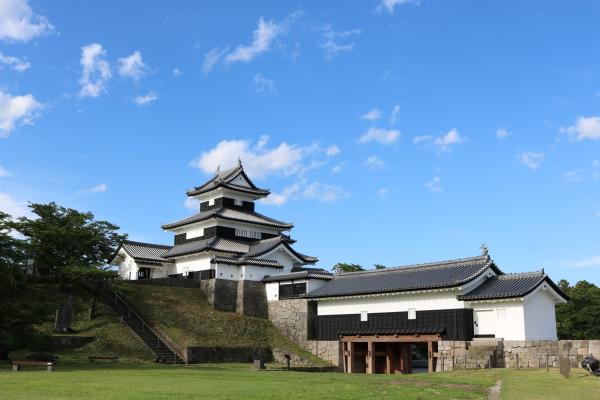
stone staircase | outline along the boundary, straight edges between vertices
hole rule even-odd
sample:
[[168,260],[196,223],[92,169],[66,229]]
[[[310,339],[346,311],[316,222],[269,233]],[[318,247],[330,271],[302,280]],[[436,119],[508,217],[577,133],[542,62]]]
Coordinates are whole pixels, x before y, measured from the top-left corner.
[[149,325],[134,308],[130,301],[123,296],[108,288],[102,298],[121,318],[142,340],[155,355],[157,362],[172,364],[184,364],[183,355],[166,337],[158,332]]

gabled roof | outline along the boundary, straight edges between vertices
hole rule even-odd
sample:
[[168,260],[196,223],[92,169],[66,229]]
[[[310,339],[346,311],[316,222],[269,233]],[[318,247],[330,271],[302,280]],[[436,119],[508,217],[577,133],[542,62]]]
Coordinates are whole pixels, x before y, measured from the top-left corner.
[[192,241],[182,244],[173,246],[162,256],[167,257],[178,257],[202,252],[210,250],[233,254],[236,257],[229,257],[230,260],[235,259],[239,260],[238,265],[244,264],[244,261],[250,259],[258,259],[262,256],[283,243],[291,253],[301,260],[306,263],[312,263],[318,260],[314,257],[307,256],[297,252],[289,245],[294,241],[285,235],[281,235],[274,238],[261,240],[257,240],[252,242],[238,240],[218,238],[211,238],[204,240]]
[[280,274],[268,275],[263,278],[262,282],[266,283],[271,282],[287,281],[291,280],[310,279],[329,280],[333,279],[333,274],[329,272],[325,271],[321,269],[313,269],[307,268],[300,271],[285,273]]
[[[270,191],[267,189],[263,189],[256,187],[246,174],[243,169],[241,162],[238,159],[238,164],[236,167],[223,171],[217,170],[214,177],[207,182],[200,186],[194,187],[194,189],[189,190],[185,193],[189,196],[195,196],[212,191],[220,187],[251,194],[262,197],[269,195]],[[235,184],[231,182],[241,175],[245,180],[249,186]]]
[[163,229],[168,230],[213,218],[218,219],[238,222],[242,222],[281,229],[287,230],[293,228],[293,224],[280,221],[274,219],[253,211],[246,211],[222,207],[220,208],[207,211],[203,211],[192,216],[170,223],[161,225]]
[[257,257],[267,253],[274,249],[280,245],[284,245],[292,254],[303,262],[312,264],[319,260],[315,257],[305,255],[294,250],[291,245],[294,241],[285,235],[280,235],[273,238],[252,242],[250,247],[246,255],[248,257]]
[[480,256],[393,268],[350,273],[337,274],[331,281],[319,288],[305,295],[308,298],[318,298],[372,294],[409,291],[448,288],[458,287],[474,279],[489,268],[493,269],[497,275],[501,273],[489,256],[485,253]]
[[137,262],[149,264],[161,264],[167,262],[171,262],[171,260],[163,258],[162,255],[172,247],[172,246],[156,244],[132,241],[127,240],[122,243],[115,254],[115,257],[121,249],[122,249]]
[[164,254],[164,257],[178,257],[210,250],[243,255],[249,250],[249,245],[245,242],[214,237],[204,240],[194,241],[174,246]]
[[565,300],[569,299],[548,276],[542,271],[513,274],[506,274],[488,278],[485,282],[468,293],[456,297],[460,300],[469,301],[514,298],[518,298],[523,297],[532,292],[545,282],[560,296]]

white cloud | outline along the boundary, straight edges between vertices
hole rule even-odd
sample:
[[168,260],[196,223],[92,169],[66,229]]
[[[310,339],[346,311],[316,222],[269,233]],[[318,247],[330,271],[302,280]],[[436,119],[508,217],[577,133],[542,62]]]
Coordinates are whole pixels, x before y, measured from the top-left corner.
[[512,133],[507,130],[504,128],[498,128],[496,132],[496,137],[501,140],[506,138],[512,134]]
[[348,194],[340,187],[338,186],[326,184],[322,184],[318,182],[314,182],[309,184],[304,188],[303,193],[303,197],[310,199],[315,199],[324,202],[333,202],[341,198],[347,197]]
[[590,268],[600,268],[600,256],[593,256],[587,258],[576,260],[569,260],[559,261],[554,264],[569,268],[577,269]]
[[325,150],[326,155],[330,157],[337,155],[340,153],[340,149],[336,145],[332,145],[328,147]]
[[183,72],[178,68],[174,68],[172,71],[173,76],[179,76],[183,74]]
[[412,144],[417,144],[433,140],[433,136],[429,135],[425,135],[423,136],[415,136],[412,141],[414,143]]
[[600,117],[596,116],[590,117],[579,117],[576,121],[574,125],[566,128],[560,128],[560,131],[569,135],[577,140],[583,140],[587,139],[594,140],[600,140]]
[[150,69],[144,62],[141,54],[139,51],[135,51],[130,55],[126,57],[118,59],[118,71],[119,75],[126,78],[130,78],[136,81],[142,78]]
[[287,176],[298,172],[303,168],[302,161],[306,154],[307,148],[303,148],[283,142],[276,147],[270,149],[266,147],[268,136],[263,136],[256,146],[252,146],[251,142],[247,140],[224,140],[218,143],[216,147],[208,151],[203,152],[198,158],[192,161],[191,165],[208,174],[213,173],[219,165],[225,168],[235,165],[237,161],[238,157],[243,161],[244,168],[249,175],[256,178],[261,179],[271,174],[282,174]]
[[381,110],[377,108],[375,108],[362,115],[361,116],[362,119],[367,120],[373,121],[381,118],[383,114]]
[[295,183],[291,185],[284,188],[282,192],[278,193],[272,193],[266,198],[260,200],[263,204],[280,206],[284,204],[292,198],[298,194],[301,188],[299,183]]
[[228,64],[238,62],[248,62],[255,58],[258,55],[269,50],[274,40],[287,29],[285,23],[280,24],[275,22],[272,20],[266,21],[260,16],[257,29],[253,33],[253,39],[251,44],[246,46],[242,45],[238,46],[235,50],[225,56],[224,62]]
[[0,63],[9,67],[18,72],[22,72],[30,68],[30,64],[28,61],[11,56],[7,56],[0,52]]
[[400,136],[400,132],[397,130],[390,130],[372,127],[362,134],[358,140],[359,143],[368,143],[374,141],[384,145],[389,145],[395,142]]
[[532,170],[536,170],[540,167],[545,155],[544,156],[544,152],[523,151],[517,155],[517,160]]
[[341,172],[342,168],[342,165],[340,164],[338,164],[334,166],[331,171],[332,174],[336,174],[340,172]]
[[104,59],[106,52],[100,44],[93,43],[86,46],[82,47],[82,53],[80,62],[82,66],[82,75],[79,82],[81,86],[79,94],[82,97],[97,97],[106,91],[106,84],[111,77],[111,69],[109,63]]
[[[342,52],[352,51],[354,48],[354,42],[347,42],[348,38],[355,35],[360,35],[362,31],[359,29],[355,29],[344,31],[334,31],[329,23],[320,28],[323,32],[324,40],[320,47],[325,51],[325,56],[328,61],[330,61]],[[340,40],[344,40],[344,43],[340,43]]]
[[438,176],[434,176],[432,180],[428,182],[425,183],[425,187],[430,191],[436,193],[444,191],[441,187],[441,178]]
[[380,197],[386,197],[388,195],[389,191],[389,189],[385,187],[384,188],[380,188],[377,192],[377,195]]
[[413,144],[419,144],[425,142],[430,142],[432,146],[436,148],[438,153],[451,152],[454,145],[462,143],[466,141],[466,139],[462,137],[456,129],[452,129],[444,135],[438,137],[434,137],[430,135],[420,136],[415,136],[413,139]]
[[26,0],[2,0],[0,3],[0,40],[19,41],[26,42],[36,37],[44,35],[53,31],[54,27],[48,21],[46,17],[34,14],[31,8]]
[[273,80],[267,78],[263,75],[260,73],[254,76],[254,78],[255,88],[257,92],[276,92],[275,83]]
[[451,151],[453,145],[461,143],[466,140],[462,137],[461,137],[459,133],[456,129],[452,129],[445,135],[439,137],[434,140],[433,143],[437,148],[440,153]]
[[569,171],[562,174],[562,179],[566,181],[571,183],[580,182],[584,180],[583,173],[586,171],[578,170],[572,170],[574,171]]
[[9,171],[7,171],[4,167],[0,166],[0,177],[5,177],[9,175],[10,175]]
[[592,162],[592,166],[595,168],[600,168],[600,160],[595,160]]
[[94,194],[103,193],[107,191],[109,186],[105,183],[101,183],[92,187],[85,189],[80,190],[79,193],[82,194]]
[[407,4],[413,4],[418,6],[420,4],[420,0],[382,0],[381,2],[376,9],[376,10],[381,11],[385,10],[386,11],[393,14],[395,10],[396,7],[399,6]]
[[364,165],[368,168],[375,170],[376,169],[381,169],[385,166],[384,161],[379,158],[375,156],[370,156],[364,161]]
[[204,74],[208,74],[213,68],[221,59],[228,51],[228,48],[221,49],[215,48],[205,54],[203,63],[202,67]]
[[14,217],[30,216],[31,213],[26,203],[15,199],[9,194],[4,192],[0,192],[0,210]]
[[37,101],[31,94],[20,96],[13,96],[0,90],[0,137],[8,137],[17,125],[27,125],[32,124],[34,119],[38,116],[38,112],[43,108],[42,104]]
[[145,95],[140,95],[136,96],[133,100],[133,102],[139,105],[148,105],[158,99],[156,92],[152,91]]
[[198,211],[199,211],[199,204],[200,204],[198,199],[194,197],[187,197],[185,201],[184,202],[184,207],[191,210]]
[[599,217],[600,217],[600,211],[598,211],[594,214]]
[[395,105],[392,111],[389,123],[391,124],[389,125],[394,125],[398,120],[399,117],[400,107],[399,105]]

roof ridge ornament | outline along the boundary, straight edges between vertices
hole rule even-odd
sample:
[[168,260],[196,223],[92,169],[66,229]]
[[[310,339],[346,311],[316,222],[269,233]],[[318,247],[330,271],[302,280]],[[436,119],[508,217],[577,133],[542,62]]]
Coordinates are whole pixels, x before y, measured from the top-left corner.
[[240,157],[238,155],[237,162],[238,167],[242,167],[242,162]]
[[482,256],[488,257],[489,259],[489,252],[488,248],[485,243],[482,243],[481,247],[480,245],[480,248],[482,252]]

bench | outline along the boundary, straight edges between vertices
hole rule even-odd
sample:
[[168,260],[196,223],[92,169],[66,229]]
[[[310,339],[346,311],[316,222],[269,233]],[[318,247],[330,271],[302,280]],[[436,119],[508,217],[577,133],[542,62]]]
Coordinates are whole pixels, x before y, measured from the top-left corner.
[[43,366],[47,367],[47,371],[50,372],[54,371],[55,363],[56,362],[50,361],[45,361],[25,360],[14,360],[13,362],[12,360],[13,371],[16,372],[20,371],[22,366]]
[[117,356],[90,356],[89,355],[88,360],[92,362],[99,361],[118,361],[119,357]]

